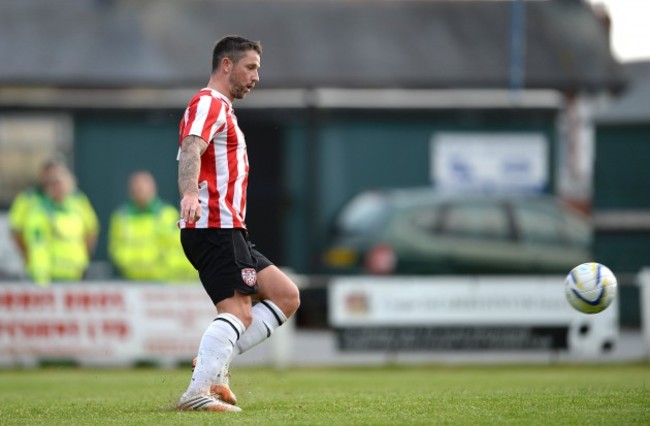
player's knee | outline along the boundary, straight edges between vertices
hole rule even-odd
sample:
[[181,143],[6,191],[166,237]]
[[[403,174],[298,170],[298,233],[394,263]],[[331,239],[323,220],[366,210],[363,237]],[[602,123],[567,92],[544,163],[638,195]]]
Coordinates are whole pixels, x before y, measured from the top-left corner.
[[291,297],[291,301],[293,305],[294,309],[294,311],[298,309],[300,305],[300,293],[298,288],[296,287],[294,287],[294,291],[292,293]]
[[294,285],[289,286],[282,296],[281,308],[287,317],[289,317],[294,314],[300,305],[300,294],[298,288]]

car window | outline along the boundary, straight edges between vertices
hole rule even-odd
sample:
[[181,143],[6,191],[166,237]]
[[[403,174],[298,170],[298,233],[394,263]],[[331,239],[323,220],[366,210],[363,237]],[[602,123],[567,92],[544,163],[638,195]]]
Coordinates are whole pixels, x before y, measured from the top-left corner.
[[390,212],[390,205],[384,196],[379,193],[364,193],[357,196],[347,203],[340,212],[337,218],[335,230],[337,234],[365,234],[374,230],[385,221]]
[[421,206],[410,211],[409,218],[410,222],[417,230],[429,233],[435,232],[438,227],[439,210],[437,206]]
[[513,214],[522,238],[526,241],[537,243],[562,244],[562,245],[586,248],[590,247],[592,234],[588,220],[569,209],[564,209],[558,205],[539,202],[519,202],[513,206]]
[[446,208],[444,222],[442,232],[450,236],[471,238],[504,240],[509,238],[509,229],[508,218],[505,211],[502,206],[496,203],[468,202],[467,203],[451,204]]

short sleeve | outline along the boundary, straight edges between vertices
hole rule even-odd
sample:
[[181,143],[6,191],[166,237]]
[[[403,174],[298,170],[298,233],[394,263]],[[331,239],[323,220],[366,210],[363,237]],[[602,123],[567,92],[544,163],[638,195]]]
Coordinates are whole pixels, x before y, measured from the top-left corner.
[[201,137],[204,141],[208,143],[212,140],[216,133],[224,128],[225,124],[225,108],[222,101],[210,95],[199,95],[192,99],[186,110],[180,132],[180,141],[191,135]]

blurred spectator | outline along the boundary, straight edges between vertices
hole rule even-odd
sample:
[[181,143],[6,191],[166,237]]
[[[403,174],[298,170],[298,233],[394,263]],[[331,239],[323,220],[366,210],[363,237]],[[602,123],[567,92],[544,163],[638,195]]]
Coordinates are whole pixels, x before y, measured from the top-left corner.
[[86,196],[76,189],[76,181],[69,169],[61,161],[54,161],[45,165],[42,176],[43,191],[36,189],[32,192],[19,195],[14,203],[13,215],[19,215],[17,221],[12,221],[12,227],[23,250],[27,271],[31,279],[39,285],[45,285],[55,281],[73,281],[80,280],[88,266],[95,247],[99,230],[98,220],[95,211]]
[[24,237],[24,230],[25,220],[32,204],[37,203],[45,196],[45,183],[48,177],[57,166],[64,164],[59,158],[49,160],[43,164],[39,173],[37,184],[22,191],[14,199],[9,210],[9,223],[12,237],[21,254],[22,258],[26,261],[26,247]]
[[123,277],[130,280],[179,282],[196,280],[198,276],[196,271],[185,257],[180,241],[180,231],[177,225],[180,216],[178,210],[158,197],[156,183],[153,176],[148,171],[136,171],[130,177],[128,187],[130,200],[113,212],[110,220],[108,250],[111,260]]

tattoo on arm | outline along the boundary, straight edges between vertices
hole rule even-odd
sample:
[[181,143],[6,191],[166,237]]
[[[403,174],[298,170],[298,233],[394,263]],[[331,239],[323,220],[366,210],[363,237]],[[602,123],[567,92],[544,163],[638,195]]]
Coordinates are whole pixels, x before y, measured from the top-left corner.
[[193,193],[198,194],[198,180],[200,169],[200,157],[206,147],[206,143],[199,136],[190,135],[183,140],[179,162],[178,179],[179,190],[181,197],[187,193]]

